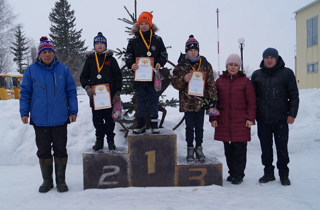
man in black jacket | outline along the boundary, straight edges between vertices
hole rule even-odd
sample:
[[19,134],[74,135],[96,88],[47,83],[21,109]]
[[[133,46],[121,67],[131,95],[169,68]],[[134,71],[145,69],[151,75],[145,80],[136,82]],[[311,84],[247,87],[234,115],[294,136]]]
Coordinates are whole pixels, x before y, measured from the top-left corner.
[[108,145],[109,150],[115,150],[114,138],[115,134],[114,132],[115,124],[112,117],[112,108],[103,109],[99,110],[95,110],[93,102],[93,96],[95,93],[92,86],[102,84],[109,84],[111,95],[112,101],[120,102],[120,93],[122,86],[122,74],[119,67],[117,60],[112,56],[113,52],[110,50],[107,51],[107,40],[100,31],[94,39],[93,43],[95,50],[95,52],[89,54],[84,65],[83,70],[80,76],[80,81],[82,86],[86,91],[90,99],[90,105],[92,109],[93,121],[94,126],[96,130],[96,141],[93,148],[96,152],[104,147],[104,136],[107,135],[107,139]]
[[257,107],[257,113],[256,117],[258,129],[258,135],[260,142],[262,153],[262,163],[264,166],[264,176],[259,179],[260,184],[275,180],[273,161],[273,134],[277,151],[277,167],[279,171],[280,180],[282,185],[290,185],[288,162],[289,164],[288,145],[289,130],[288,125],[293,123],[297,115],[299,104],[299,94],[294,74],[292,70],[286,67],[284,62],[276,49],[272,48],[267,48],[263,53],[263,59],[260,65],[261,69],[254,71],[251,79],[256,91]]

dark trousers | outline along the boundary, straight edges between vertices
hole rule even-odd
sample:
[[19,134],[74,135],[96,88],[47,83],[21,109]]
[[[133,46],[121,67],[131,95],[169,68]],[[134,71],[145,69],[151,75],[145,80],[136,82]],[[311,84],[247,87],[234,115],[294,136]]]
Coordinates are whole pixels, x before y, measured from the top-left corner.
[[150,118],[152,119],[156,119],[158,118],[158,114],[159,98],[158,94],[155,89],[153,85],[147,85],[143,86],[140,86],[135,89],[136,90],[137,98],[137,104],[138,118],[145,118],[146,116],[146,112],[147,104],[149,104],[149,108]]
[[53,156],[58,158],[67,157],[67,151],[66,147],[67,143],[67,124],[64,125],[48,127],[46,127],[38,126],[34,125],[35,134],[36,138],[36,144],[38,149],[37,154],[37,155],[39,159],[47,159],[52,158],[51,150],[53,149]]
[[247,142],[233,142],[231,143],[227,142],[223,142],[224,144],[224,148],[225,152],[226,160],[229,170],[228,172],[232,177],[237,178],[242,178],[245,176],[244,172],[246,165],[247,157]]
[[275,142],[277,153],[277,167],[279,171],[279,175],[280,177],[289,175],[289,170],[288,166],[289,160],[288,149],[287,144],[288,146],[288,131],[289,133],[288,125],[286,121],[278,121],[271,123],[267,123],[262,121],[258,121],[258,135],[260,142],[262,153],[261,157],[262,159],[262,163],[265,167],[264,170],[264,174],[268,175],[270,174],[274,174],[274,166],[272,165],[273,161],[273,136]]
[[115,127],[115,123],[112,117],[112,108],[99,110],[94,110],[94,107],[92,107],[92,113],[93,119],[92,117],[94,128],[95,126],[96,132],[96,136],[99,137],[97,136],[104,138],[105,135],[107,135],[107,143],[114,142],[114,138],[115,134],[113,132]]
[[[193,142],[195,138],[196,143],[196,147],[201,146],[201,145],[203,141],[203,136],[204,114],[204,110],[200,110],[199,112],[185,112],[184,117],[185,115],[185,122],[186,128],[185,126],[186,134],[186,138],[187,146],[189,147],[193,147]],[[194,135],[195,133],[195,137],[194,139]]]

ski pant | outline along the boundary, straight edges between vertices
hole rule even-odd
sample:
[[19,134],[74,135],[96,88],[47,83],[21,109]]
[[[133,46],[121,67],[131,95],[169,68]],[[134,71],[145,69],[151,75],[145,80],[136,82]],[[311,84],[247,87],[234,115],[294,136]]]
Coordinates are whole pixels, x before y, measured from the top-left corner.
[[278,121],[270,123],[267,123],[263,121],[258,121],[257,126],[258,124],[258,135],[260,142],[262,153],[261,157],[264,168],[264,174],[269,175],[274,173],[274,166],[272,165],[273,161],[273,136],[274,138],[275,144],[277,152],[277,167],[279,171],[279,177],[288,177],[289,173],[288,162],[289,164],[288,146],[287,148],[288,142],[289,132],[288,125],[286,121]]
[[96,130],[95,135],[96,133],[96,137],[100,137],[103,139],[106,134],[107,136],[107,142],[109,143],[114,142],[114,139],[115,133],[113,132],[115,127],[115,123],[112,117],[112,108],[105,109],[99,110],[94,110],[94,106],[92,106],[92,116],[93,124]]
[[151,85],[145,84],[147,85],[140,86],[135,88],[137,96],[137,106],[138,118],[145,118],[146,116],[147,103],[148,105],[149,103],[149,108],[150,118],[152,119],[156,119],[159,117],[158,116],[159,96],[155,89],[153,85]]
[[67,152],[66,146],[67,144],[67,124],[63,125],[49,127],[45,127],[33,125],[34,127],[36,139],[36,144],[38,149],[37,154],[38,158],[41,159],[47,159],[52,158],[51,150],[53,150],[53,156],[57,158],[68,157]]
[[193,147],[193,144],[194,138],[196,142],[196,147],[201,146],[201,145],[203,141],[203,136],[204,114],[204,110],[201,110],[197,112],[185,112],[184,117],[185,115],[185,122],[186,128],[185,126],[186,134],[186,138],[187,146],[189,147]]
[[236,178],[242,178],[246,175],[244,173],[246,165],[247,158],[247,142],[233,142],[231,143],[227,142],[223,142],[224,144],[225,155],[226,159],[227,165],[229,169],[228,173],[233,177]]

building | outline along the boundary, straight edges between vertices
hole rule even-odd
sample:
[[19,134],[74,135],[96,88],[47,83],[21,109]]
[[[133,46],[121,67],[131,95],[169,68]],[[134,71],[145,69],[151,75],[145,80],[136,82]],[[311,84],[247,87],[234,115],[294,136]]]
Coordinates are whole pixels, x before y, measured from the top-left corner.
[[316,88],[320,88],[320,75],[319,71],[320,51],[319,35],[320,33],[319,21],[320,11],[320,0],[315,1],[296,11],[295,10],[296,18],[296,44],[295,67],[295,73],[298,86],[299,89]]

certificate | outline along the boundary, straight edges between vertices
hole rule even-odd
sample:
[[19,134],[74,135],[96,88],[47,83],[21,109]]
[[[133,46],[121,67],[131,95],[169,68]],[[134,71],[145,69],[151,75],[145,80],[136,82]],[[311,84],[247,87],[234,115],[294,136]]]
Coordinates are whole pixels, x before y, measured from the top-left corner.
[[205,73],[203,72],[193,71],[189,71],[193,73],[192,76],[191,80],[189,81],[188,88],[188,94],[191,95],[203,97],[204,96],[205,80]]
[[135,81],[153,81],[153,74],[154,58],[146,57],[137,57],[136,60],[137,65],[139,66],[137,70],[135,71],[134,80]]
[[112,108],[111,97],[110,91],[109,84],[99,84],[101,85],[96,85],[92,87],[94,92],[95,92],[95,96],[94,94],[93,97],[94,110],[99,110],[103,109]]

